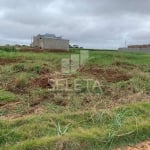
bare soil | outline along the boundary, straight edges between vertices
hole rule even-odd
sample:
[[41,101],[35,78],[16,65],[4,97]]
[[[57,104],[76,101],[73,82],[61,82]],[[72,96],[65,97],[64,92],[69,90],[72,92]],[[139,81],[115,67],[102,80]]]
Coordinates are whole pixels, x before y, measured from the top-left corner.
[[53,87],[53,83],[52,83],[48,80],[53,78],[52,77],[50,73],[49,75],[41,75],[40,77],[32,79],[31,82],[31,86],[34,87],[48,88],[52,88]]
[[0,58],[0,65],[5,65],[13,63],[16,63],[22,61],[19,59],[11,59],[13,58],[9,59],[5,58]]
[[128,75],[125,73],[119,70],[115,69],[104,69],[99,66],[89,66],[91,67],[86,67],[88,68],[84,67],[79,69],[80,72],[83,73],[94,76],[94,77],[104,79],[108,82],[115,82],[113,83],[121,81],[126,81],[130,79],[131,77],[132,76]]
[[146,141],[144,142],[143,142],[139,144],[138,144],[135,146],[129,146],[125,148],[119,148],[115,150],[150,150],[150,141]]

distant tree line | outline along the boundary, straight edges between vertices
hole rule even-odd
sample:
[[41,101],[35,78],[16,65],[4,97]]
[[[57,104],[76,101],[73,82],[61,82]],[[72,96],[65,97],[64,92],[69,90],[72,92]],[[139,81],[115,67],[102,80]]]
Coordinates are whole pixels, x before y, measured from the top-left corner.
[[81,49],[82,48],[83,50],[83,47],[81,47],[78,45],[69,45],[69,48],[80,48]]

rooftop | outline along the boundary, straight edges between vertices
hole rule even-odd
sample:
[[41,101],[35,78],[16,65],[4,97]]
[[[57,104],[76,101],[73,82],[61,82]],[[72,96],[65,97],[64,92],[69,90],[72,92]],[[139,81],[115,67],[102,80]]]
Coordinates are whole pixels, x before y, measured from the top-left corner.
[[58,37],[54,34],[51,34],[47,33],[42,35],[41,34],[37,35],[40,36],[42,38],[51,38],[58,39],[62,39],[62,37]]

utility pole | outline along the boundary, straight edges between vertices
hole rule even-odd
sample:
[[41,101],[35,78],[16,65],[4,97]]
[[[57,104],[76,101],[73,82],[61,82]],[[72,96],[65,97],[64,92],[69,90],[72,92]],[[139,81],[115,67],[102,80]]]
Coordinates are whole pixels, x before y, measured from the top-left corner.
[[33,41],[33,37],[31,37],[31,46],[32,48]]
[[127,48],[127,41],[125,39],[125,48]]

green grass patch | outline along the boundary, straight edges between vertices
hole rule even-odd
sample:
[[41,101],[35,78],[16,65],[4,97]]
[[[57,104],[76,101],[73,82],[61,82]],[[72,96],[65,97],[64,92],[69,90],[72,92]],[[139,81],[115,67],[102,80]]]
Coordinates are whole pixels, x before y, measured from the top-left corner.
[[45,114],[42,116],[34,116],[16,120],[10,122],[8,121],[0,121],[1,130],[0,135],[1,148],[4,149],[17,150],[18,148],[21,150],[30,150],[28,149],[37,150],[55,149],[61,146],[65,147],[65,150],[76,149],[87,149],[91,150],[100,148],[106,150],[111,149],[115,147],[125,145],[143,140],[146,140],[150,138],[150,120],[149,115],[150,103],[139,103],[128,106],[123,106],[119,108],[113,109],[109,111],[86,112],[72,113],[70,115],[66,114]]
[[[104,70],[115,69],[132,76],[126,81],[122,80],[118,82],[110,82],[105,81],[105,72],[102,78],[100,72],[93,76],[91,76],[95,73],[89,70],[89,74],[85,75],[81,71],[71,76],[71,79],[80,78],[84,79],[86,78],[99,79],[102,86],[102,91],[96,91],[92,93],[88,93],[85,87],[86,83],[82,83],[82,93],[60,93],[50,93],[48,90],[41,87],[32,87],[32,79],[46,77],[52,74],[56,74],[56,79],[59,78],[59,74],[61,69],[61,60],[64,58],[70,58],[71,54],[79,54],[80,50],[72,49],[70,53],[49,53],[47,52],[41,53],[0,50],[0,59],[3,58],[16,58],[24,61],[11,64],[1,65],[0,70],[1,71],[0,80],[2,89],[0,89],[0,103],[5,104],[19,98],[20,102],[11,108],[0,109],[0,116],[13,116],[15,114],[26,115],[17,119],[7,120],[0,120],[0,149],[5,150],[45,150],[49,149],[68,150],[84,149],[91,150],[111,150],[115,147],[123,146],[141,141],[150,139],[150,104],[148,101],[150,82],[149,74],[150,62],[150,54],[146,53],[135,53],[111,51],[89,51],[90,56],[86,66],[90,65],[96,68]],[[131,104],[122,106],[120,104],[131,102]],[[42,111],[42,115],[38,115],[38,111]],[[136,102],[146,100],[147,102]],[[6,91],[8,90],[13,92],[16,94]],[[136,101],[135,105],[131,101]],[[117,106],[117,108],[112,108],[112,106]],[[37,116],[33,113],[37,111]],[[30,116],[25,116],[30,112]],[[65,105],[64,105],[60,102],[65,102]],[[114,76],[114,74],[110,74],[110,76]],[[97,98],[97,93],[99,94]],[[33,103],[34,105],[29,105]]]
[[14,101],[16,97],[15,94],[12,93],[4,90],[2,89],[0,89],[0,102],[7,102]]

